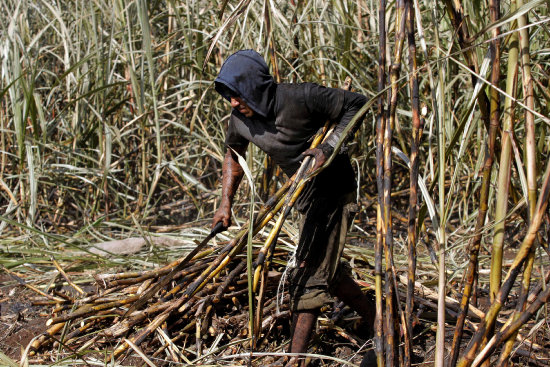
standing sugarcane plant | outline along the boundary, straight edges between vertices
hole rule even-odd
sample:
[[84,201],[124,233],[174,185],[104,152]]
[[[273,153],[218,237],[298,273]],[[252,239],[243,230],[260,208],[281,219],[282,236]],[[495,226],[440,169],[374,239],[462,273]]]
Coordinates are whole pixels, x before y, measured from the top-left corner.
[[[518,30],[522,78],[523,94],[526,107],[524,114],[525,122],[525,140],[524,148],[526,160],[525,164],[527,176],[527,205],[528,211],[527,216],[529,223],[535,214],[535,208],[537,199],[536,180],[536,156],[534,116],[532,112],[534,108],[533,83],[531,75],[529,31],[526,27],[527,23],[527,16],[524,14],[518,18]],[[520,292],[520,296],[513,319],[509,321],[516,321],[520,317],[520,313],[525,311],[527,299],[535,257],[535,251],[536,247],[533,247],[525,264],[524,269]],[[517,331],[506,343],[499,357],[498,361],[499,365],[504,365],[508,360],[513,348]],[[524,5],[522,0],[517,0],[517,7],[521,7]]]
[[[446,163],[447,163],[445,151],[446,145],[446,126],[444,119],[443,103],[438,103],[437,126],[438,166],[439,170],[438,175],[439,211],[440,221],[438,230],[438,242],[439,246],[438,261],[438,303],[436,340],[435,353],[435,361],[434,365],[437,367],[444,367],[445,349],[445,323],[446,319],[445,306],[446,282],[446,253],[446,217],[445,184]],[[437,85],[440,99],[445,93],[443,73],[440,73]],[[438,62],[440,71],[443,69],[441,62]],[[439,51],[436,54],[439,60]],[[435,42],[439,41],[437,37]]]
[[408,215],[408,269],[406,303],[405,307],[406,323],[404,338],[405,347],[404,350],[404,366],[407,367],[411,366],[413,339],[414,335],[413,331],[414,285],[416,277],[416,257],[417,227],[416,223],[417,213],[418,187],[418,181],[420,161],[419,156],[420,141],[422,136],[423,124],[420,115],[418,76],[416,53],[414,18],[415,11],[412,2],[406,0],[407,14],[406,24],[409,55],[409,68],[410,72],[409,83],[411,100],[412,120],[412,134],[410,154],[410,189]]
[[[509,196],[509,192],[512,157],[512,135],[514,119],[514,108],[513,103],[516,93],[518,62],[518,37],[517,32],[513,32],[509,40],[509,54],[507,66],[507,72],[506,89],[507,97],[504,103],[501,144],[501,151],[498,180],[495,216],[495,225],[493,238],[491,264],[490,298],[493,302],[499,289],[502,275],[502,261],[504,236]],[[515,10],[514,2],[512,2],[512,9]]]
[[[488,208],[489,192],[494,157],[496,136],[498,130],[500,118],[500,99],[498,91],[494,88],[490,88],[490,122],[487,140],[485,147],[485,158],[482,173],[482,183],[479,198],[479,208],[473,237],[469,244],[469,261],[467,269],[465,273],[465,280],[459,315],[456,323],[451,350],[450,366],[455,366],[458,360],[460,345],[462,338],[464,323],[477,274],[478,260],[482,237],[482,230],[485,223]],[[491,52],[491,83],[498,86],[500,77],[500,52],[499,27],[495,27],[492,32],[493,37],[490,48]],[[500,12],[500,0],[491,0],[490,7],[491,21],[494,22],[498,21]]]
[[401,316],[402,325],[405,329],[405,333],[408,338],[407,324],[403,317],[403,311],[400,306],[394,261],[393,231],[391,202],[392,178],[392,135],[395,128],[399,87],[398,82],[400,73],[408,8],[403,0],[398,0],[397,5],[395,23],[396,29],[394,51],[394,58],[392,62],[389,75],[390,79],[389,104],[388,118],[385,124],[383,142],[383,198],[384,204],[382,213],[383,221],[382,229],[385,258],[385,285],[386,307],[386,362],[389,367],[399,363],[399,317]]
[[[386,224],[383,214],[385,211],[385,204],[383,195],[384,159],[384,134],[386,122],[386,111],[383,94],[385,88],[386,70],[386,4],[385,0],[380,0],[378,12],[379,42],[378,75],[378,92],[380,95],[378,98],[378,107],[376,121],[376,174],[378,198],[375,255],[375,290],[376,294],[375,345],[378,367],[385,367],[384,351],[385,339],[383,315],[383,305],[382,260],[384,248],[384,231]],[[389,330],[386,332],[390,333],[393,331]]]

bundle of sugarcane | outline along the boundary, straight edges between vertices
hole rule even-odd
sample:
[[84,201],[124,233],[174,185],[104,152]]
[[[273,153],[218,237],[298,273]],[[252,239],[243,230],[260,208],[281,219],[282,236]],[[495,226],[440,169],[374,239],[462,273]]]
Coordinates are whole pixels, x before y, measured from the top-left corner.
[[[176,274],[168,285],[157,292],[141,308],[128,313],[131,307],[151,288],[178,265],[178,260],[156,270],[95,275],[95,280],[100,290],[93,294],[79,293],[81,298],[73,299],[66,293],[57,292],[57,298],[47,297],[56,305],[53,312],[57,316],[48,320],[49,330],[28,346],[31,353],[55,343],[67,353],[76,355],[86,350],[104,351],[118,345],[108,359],[119,358],[128,347],[138,351],[141,344],[151,358],[167,353],[173,361],[189,361],[193,355],[197,358],[203,354],[203,340],[210,338],[213,345],[218,345],[224,338],[228,341],[242,340],[241,344],[229,351],[233,354],[240,347],[246,347],[248,342],[247,280],[243,271],[246,266],[246,259],[238,255],[229,261],[216,279],[201,287],[193,286],[202,279],[201,275],[219,256],[208,250],[195,256],[192,263]],[[275,293],[281,273],[273,270],[268,275],[272,281],[266,291],[269,295],[262,304],[262,322],[260,329],[262,340],[266,340],[276,324],[289,318],[288,294],[283,294],[283,301],[277,308]],[[288,252],[282,249],[273,255],[283,266]],[[187,345],[194,338],[196,348]],[[178,347],[183,339],[183,347]]]

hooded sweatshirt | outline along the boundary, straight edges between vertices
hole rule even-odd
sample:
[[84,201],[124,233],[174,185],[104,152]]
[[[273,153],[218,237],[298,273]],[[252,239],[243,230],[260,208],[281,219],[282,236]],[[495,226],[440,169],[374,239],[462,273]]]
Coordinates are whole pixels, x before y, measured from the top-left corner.
[[269,114],[273,100],[273,95],[276,85],[263,58],[256,51],[250,50],[241,50],[229,56],[222,66],[221,70],[218,76],[215,80],[215,88],[225,99],[230,100],[230,93],[228,93],[228,89],[235,94],[239,95],[255,112],[265,118]]
[[[339,89],[328,88],[312,83],[289,84],[285,83],[275,83],[262,56],[252,50],[241,50],[228,57],[215,80],[215,88],[225,99],[230,100],[231,95],[240,96],[256,114],[248,119],[234,108],[232,112],[226,136],[226,145],[230,147],[246,146],[250,141],[265,152],[290,176],[297,170],[303,158],[301,153],[309,148],[312,138],[328,119],[337,123],[336,128],[328,140],[331,146],[335,146],[341,132],[366,101],[364,96]],[[355,189],[355,181],[353,169],[346,154],[339,154],[330,166],[321,172],[305,190],[310,193],[304,196],[316,195],[323,197],[330,197],[343,195]]]

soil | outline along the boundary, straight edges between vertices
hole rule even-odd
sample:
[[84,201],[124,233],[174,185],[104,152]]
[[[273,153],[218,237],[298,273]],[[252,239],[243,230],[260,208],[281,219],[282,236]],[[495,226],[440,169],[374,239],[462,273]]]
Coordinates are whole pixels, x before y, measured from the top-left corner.
[[41,306],[33,306],[31,300],[36,297],[36,293],[18,284],[8,274],[0,274],[0,350],[9,357],[17,362],[21,358],[22,352],[33,338],[41,334],[47,329],[46,324],[48,308]]

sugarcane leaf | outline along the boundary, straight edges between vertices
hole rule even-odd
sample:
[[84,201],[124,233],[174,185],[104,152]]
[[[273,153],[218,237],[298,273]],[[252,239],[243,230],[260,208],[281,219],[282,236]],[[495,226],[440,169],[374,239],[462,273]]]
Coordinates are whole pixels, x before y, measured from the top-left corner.
[[190,183],[194,186],[202,191],[210,191],[200,183],[197,179],[190,174],[181,169],[177,166],[171,162],[168,165],[169,168],[184,179],[186,181]]
[[[474,115],[474,108],[476,104],[478,96],[482,91],[482,86],[485,84],[480,80],[478,80],[475,86],[466,110],[465,109],[464,117],[456,129],[450,141],[445,153],[446,157],[448,157],[454,149],[457,142],[459,141],[461,134],[463,134],[459,151],[459,158],[463,153],[468,146],[466,137],[469,133],[469,128],[465,126],[470,126]],[[490,52],[487,52],[483,61],[479,75],[485,77],[489,69],[491,57]]]
[[238,154],[235,150],[231,149],[236,155],[238,159],[238,162],[242,168],[246,177],[250,187],[253,194],[255,194],[254,180],[252,176],[252,174],[246,161],[245,158]]
[[516,10],[502,17],[496,22],[484,28],[471,38],[471,40],[475,40],[485,33],[489,32],[493,29],[501,26],[505,24],[513,21],[517,19],[531,10],[542,4],[546,0],[534,0],[525,4]]
[[202,69],[205,69],[208,61],[213,50],[222,34],[226,31],[226,29],[230,26],[237,20],[239,15],[247,8],[251,1],[252,0],[243,0],[237,5],[236,9],[220,28],[214,37],[212,41],[211,45],[208,50],[206,57],[205,57]]
[[516,143],[515,139],[511,139],[512,147],[513,154],[516,161],[516,167],[518,174],[521,188],[526,202],[529,202],[528,192],[528,188],[527,179],[525,173],[524,166],[519,148]]
[[[252,259],[252,249],[253,227],[249,225],[247,243],[247,269],[249,304],[249,321],[250,335],[254,335],[254,325],[253,288],[253,280],[252,276],[253,272]],[[249,223],[253,223],[254,219],[254,208],[255,194],[254,181],[251,172],[245,159],[233,149],[232,150],[238,158],[238,162],[242,167],[249,184],[251,191],[250,206],[249,219]],[[249,158],[252,162],[252,157],[253,151],[251,145],[249,148]]]
[[[433,200],[430,196],[428,190],[423,179],[419,174],[418,179],[418,184],[421,191],[431,219],[433,228],[436,235],[439,239],[439,228],[438,230],[439,225],[437,213],[435,207]],[[405,163],[410,169],[410,161],[408,157],[398,148],[392,145],[392,152],[405,162]]]
[[0,350],[0,362],[4,365],[11,367],[19,367],[19,365],[14,361],[2,352]]

